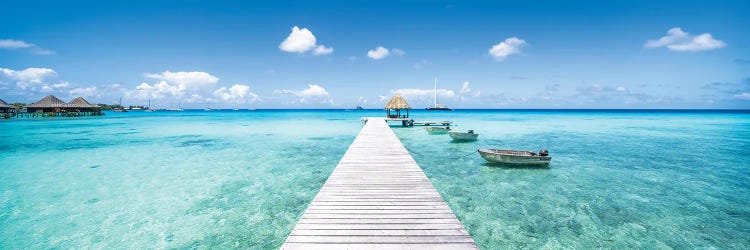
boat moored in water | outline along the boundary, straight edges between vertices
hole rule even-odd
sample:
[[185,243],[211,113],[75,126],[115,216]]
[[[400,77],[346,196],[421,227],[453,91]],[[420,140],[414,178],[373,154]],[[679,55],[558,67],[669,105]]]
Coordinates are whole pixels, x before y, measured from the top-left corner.
[[441,134],[445,134],[451,131],[450,127],[426,127],[425,130],[429,133],[427,134],[436,135]]
[[468,130],[468,132],[464,132],[452,131],[448,132],[448,133],[453,140],[453,141],[460,142],[476,141],[478,137],[479,134],[473,132],[475,131],[472,130]]
[[482,158],[492,163],[499,163],[534,166],[541,166],[548,167],[552,157],[548,155],[548,150],[542,149],[539,153],[527,151],[508,150],[498,149],[479,149],[478,151]]

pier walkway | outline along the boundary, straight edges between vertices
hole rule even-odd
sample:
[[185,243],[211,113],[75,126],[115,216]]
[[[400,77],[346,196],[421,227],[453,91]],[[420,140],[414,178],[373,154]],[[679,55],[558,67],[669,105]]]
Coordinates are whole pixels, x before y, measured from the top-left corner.
[[393,132],[383,118],[369,118],[360,132],[281,248],[283,249],[477,249],[474,241],[441,197],[430,181]]

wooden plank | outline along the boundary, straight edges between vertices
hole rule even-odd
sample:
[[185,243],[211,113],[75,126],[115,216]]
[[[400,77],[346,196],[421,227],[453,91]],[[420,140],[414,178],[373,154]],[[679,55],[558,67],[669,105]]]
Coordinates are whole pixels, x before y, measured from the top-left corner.
[[477,249],[474,241],[447,205],[424,173],[382,118],[368,118],[367,122],[289,236],[281,249]]

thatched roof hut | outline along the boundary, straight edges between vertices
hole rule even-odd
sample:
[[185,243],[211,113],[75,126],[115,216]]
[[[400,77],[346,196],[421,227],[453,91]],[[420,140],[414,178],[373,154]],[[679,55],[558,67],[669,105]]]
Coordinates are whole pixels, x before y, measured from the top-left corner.
[[385,109],[391,109],[395,110],[402,109],[410,109],[410,107],[404,98],[399,94],[394,94],[390,100],[386,103]]
[[14,108],[14,106],[10,105],[6,102],[4,100],[0,99],[0,108]]
[[0,113],[15,113],[17,107],[10,105],[1,99],[0,100]]
[[67,103],[66,102],[66,107],[73,108],[100,108],[99,106],[91,104],[86,100],[82,97],[76,97],[76,98]]
[[52,95],[48,95],[40,100],[27,106],[27,108],[64,108],[66,104],[65,102],[56,97]]
[[[390,118],[408,118],[409,116],[409,111],[410,107],[404,98],[399,94],[394,94],[390,100],[386,103],[385,108],[387,111],[387,117]],[[402,116],[400,112],[403,109],[407,110],[406,111],[406,115]],[[395,114],[391,114],[391,111],[395,111]]]
[[67,103],[52,95],[49,95],[36,102],[26,106],[28,112],[32,113],[37,112],[93,112],[100,113],[100,107],[96,105],[91,104],[82,97],[78,97],[74,99]]

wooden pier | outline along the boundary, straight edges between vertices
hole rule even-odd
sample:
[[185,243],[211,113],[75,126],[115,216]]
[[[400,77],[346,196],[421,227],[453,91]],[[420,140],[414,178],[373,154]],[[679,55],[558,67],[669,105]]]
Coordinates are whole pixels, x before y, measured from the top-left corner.
[[474,241],[444,201],[427,177],[396,136],[383,118],[369,118],[361,131],[280,249],[477,249]]

